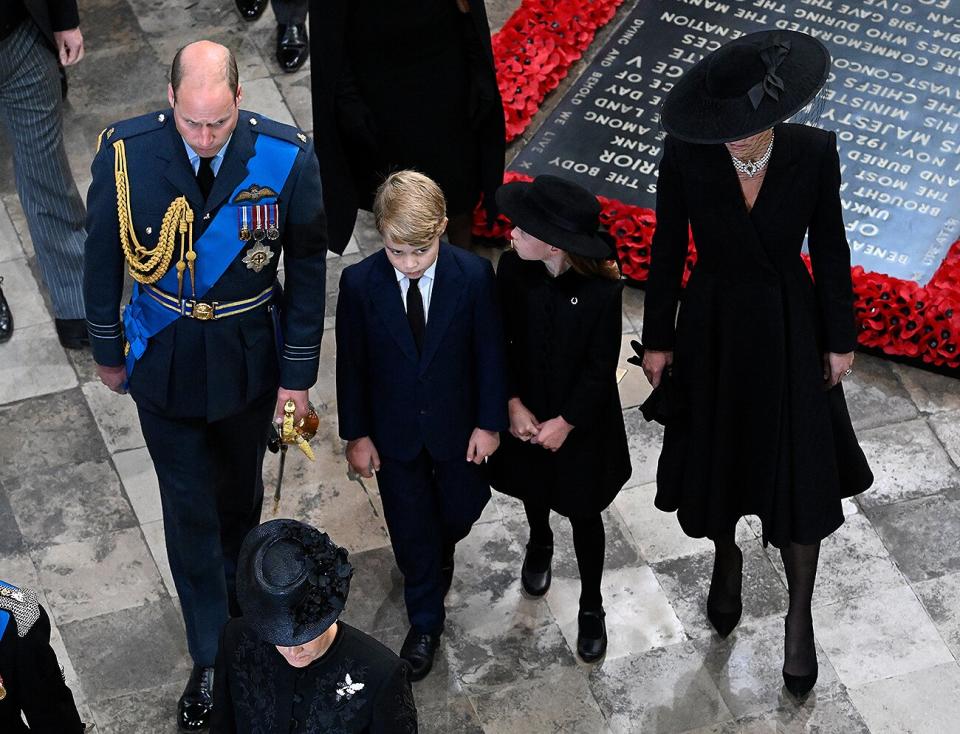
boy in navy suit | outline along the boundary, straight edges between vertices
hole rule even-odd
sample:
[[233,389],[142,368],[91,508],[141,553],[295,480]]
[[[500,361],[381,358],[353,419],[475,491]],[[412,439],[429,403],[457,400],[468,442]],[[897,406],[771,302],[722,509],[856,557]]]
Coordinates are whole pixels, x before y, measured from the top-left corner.
[[339,435],[347,441],[346,456],[352,469],[367,478],[376,472],[386,520],[398,566],[404,577],[404,596],[411,627],[399,654],[411,665],[411,679],[420,680],[429,672],[444,624],[444,598],[452,580],[454,544],[466,536],[491,496],[480,466],[499,446],[498,431],[508,428],[504,344],[493,270],[488,261],[439,241],[447,223],[444,195],[432,179],[411,170],[391,174],[377,192],[373,211],[385,248],[342,272],[336,324]]

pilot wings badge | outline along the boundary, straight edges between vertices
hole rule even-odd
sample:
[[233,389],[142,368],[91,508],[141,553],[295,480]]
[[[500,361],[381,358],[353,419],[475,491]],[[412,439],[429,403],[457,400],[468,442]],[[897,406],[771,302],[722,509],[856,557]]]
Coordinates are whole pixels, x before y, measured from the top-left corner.
[[269,186],[261,186],[257,184],[252,184],[248,187],[238,192],[232,203],[257,202],[263,199],[271,197],[277,197],[278,193]]

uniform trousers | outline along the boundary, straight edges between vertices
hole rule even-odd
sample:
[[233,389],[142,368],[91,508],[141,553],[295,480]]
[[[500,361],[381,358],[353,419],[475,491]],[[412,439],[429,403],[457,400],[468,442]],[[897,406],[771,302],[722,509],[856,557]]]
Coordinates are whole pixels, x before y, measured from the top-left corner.
[[0,41],[0,120],[13,147],[13,159],[16,185],[43,278],[50,293],[55,315],[58,319],[80,319],[84,317],[82,290],[83,251],[85,238],[83,205],[72,176],[63,142],[61,84],[56,60],[32,20],[27,19],[6,38]]
[[308,0],[271,0],[273,11],[278,25],[305,24],[308,8]]
[[403,461],[381,456],[381,466],[377,478],[386,521],[397,564],[404,578],[404,598],[410,623],[418,632],[436,634],[442,632],[445,618],[443,585],[441,569],[444,554],[452,551],[453,546],[468,535],[473,524],[480,516],[490,497],[490,490],[480,467],[461,458],[438,462],[424,449],[413,461]]
[[241,616],[236,599],[236,573],[239,550],[245,535],[260,522],[263,494],[262,467],[269,425],[276,403],[275,394],[267,394],[240,413],[209,424],[204,418],[168,418],[138,407],[142,431],[158,477],[168,558],[184,617],[189,651],[196,665],[214,667],[220,633],[229,616]]

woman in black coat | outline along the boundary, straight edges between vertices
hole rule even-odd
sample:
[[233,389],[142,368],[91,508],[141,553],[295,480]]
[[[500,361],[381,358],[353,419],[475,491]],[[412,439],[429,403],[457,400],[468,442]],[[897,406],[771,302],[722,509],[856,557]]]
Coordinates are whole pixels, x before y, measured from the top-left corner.
[[[713,539],[716,555],[706,612],[721,637],[729,634],[740,619],[742,556],[734,540],[735,523],[746,514],[760,516],[764,538],[781,550],[791,598],[786,623],[783,677],[790,692],[801,698],[815,685],[817,667],[810,607],[820,542],[844,522],[840,499],[862,492],[872,483],[872,475],[852,429],[840,381],[851,372],[856,341],[849,256],[839,195],[840,173],[835,134],[781,121],[806,108],[823,84],[829,69],[829,54],[819,41],[798,32],[761,32],[732,41],[696,65],[675,86],[661,112],[667,136],[658,179],[657,219],[643,325],[644,371],[656,389],[667,369],[682,406],[667,422],[657,476],[656,507],[674,512],[687,535]],[[699,255],[675,320],[690,226]],[[809,235],[813,280],[800,257],[805,235]]]
[[515,226],[511,234],[513,250],[500,257],[497,278],[505,321],[510,389],[510,432],[503,434],[499,451],[491,458],[495,489],[523,500],[531,531],[521,574],[524,591],[533,596],[543,596],[550,586],[553,537],[549,522],[550,509],[570,518],[581,583],[577,653],[589,663],[602,657],[607,643],[601,592],[605,539],[601,511],[608,506],[632,473],[616,378],[621,338],[621,282],[609,243],[598,235],[599,204],[593,195],[575,184],[546,174],[529,183],[508,183],[497,192],[498,204]]
[[504,119],[495,70],[484,0],[312,0],[310,4],[312,88],[315,145],[321,168],[331,251],[342,252],[352,233],[358,208],[371,209],[374,192],[391,171],[416,168],[439,183],[448,201],[449,223],[447,237],[452,244],[469,246],[472,214],[482,192],[488,209],[493,209],[494,193],[503,180],[505,145]]

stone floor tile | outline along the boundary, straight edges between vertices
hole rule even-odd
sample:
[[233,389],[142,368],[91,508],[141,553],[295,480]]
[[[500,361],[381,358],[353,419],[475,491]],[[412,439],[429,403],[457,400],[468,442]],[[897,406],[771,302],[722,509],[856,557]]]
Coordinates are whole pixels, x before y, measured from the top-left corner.
[[656,472],[662,443],[663,427],[656,423],[645,421],[639,410],[625,410],[624,419],[631,457],[632,469],[632,474],[626,486],[635,486],[656,481]]
[[165,589],[171,597],[178,598],[178,593],[173,580],[166,549],[163,523],[162,519],[140,525],[152,557],[162,578]]
[[6,136],[0,136],[0,166],[9,166],[6,172],[11,175],[0,175],[0,190],[3,194],[2,198],[3,204],[19,238],[24,255],[29,259],[35,259],[35,252],[23,209],[16,192],[14,176],[12,174],[12,154],[6,142]]
[[874,734],[941,734],[957,730],[960,719],[960,667],[955,661],[947,664],[878,681],[850,689],[849,695]]
[[6,261],[23,259],[25,254],[21,246],[19,237],[11,219],[4,206],[0,204],[0,275],[4,274],[5,265]]
[[477,695],[474,700],[477,712],[486,734],[513,734],[517,732],[569,732],[573,734],[595,734],[605,726],[604,719],[585,675],[580,670],[567,668],[549,676],[540,676],[536,680]]
[[285,103],[292,115],[296,124],[301,130],[308,131],[313,129],[310,73],[308,67],[303,67],[299,72],[292,74],[284,74],[276,79]]
[[106,49],[119,45],[126,45],[135,41],[142,35],[134,12],[126,0],[92,0],[84,2],[83,10],[82,27],[85,49],[89,49],[87,53],[102,53]]
[[129,394],[117,394],[100,382],[82,383],[81,388],[94,417],[101,435],[110,453],[138,448],[145,446],[145,441],[141,431],[137,407]]
[[[244,100],[244,109],[267,116],[277,121],[291,125],[296,125],[292,115],[286,106],[276,82],[270,77],[243,82]],[[248,120],[242,117],[240,121],[241,124],[249,124]]]
[[941,636],[956,658],[960,661],[960,572],[942,576],[938,578],[913,584],[913,588],[920,599]]
[[884,678],[909,673],[954,660],[923,607],[908,586],[904,586],[814,609],[816,638],[843,684],[849,688],[856,687]]
[[881,538],[902,571],[912,581],[920,581],[960,570],[960,489],[931,496],[876,508],[869,511],[869,516]]
[[[238,14],[234,3],[215,2],[190,0],[128,0],[136,15],[139,25],[147,35],[171,35],[186,40],[185,36],[192,38],[193,29],[197,27],[208,27],[231,26],[244,27],[245,23]],[[273,15],[268,7],[265,15]]]
[[[700,554],[653,563],[651,566],[688,635],[697,638],[716,634],[706,615],[706,601],[712,576],[713,550]],[[785,615],[788,600],[785,586],[763,550],[759,541],[754,540],[739,544],[744,555],[743,598],[743,615],[741,623],[774,615]]]
[[67,465],[26,475],[6,483],[11,505],[27,547],[35,547],[81,540],[112,531],[135,527],[137,521],[112,465],[107,460]]
[[[653,648],[672,645],[687,640],[683,627],[651,570],[647,565],[635,565],[617,569],[605,569],[601,586],[609,641],[605,659],[610,660],[647,651]],[[554,576],[551,587],[545,598],[571,650],[575,652],[577,639],[580,585],[577,579]]]
[[934,432],[944,447],[955,465],[960,466],[960,410],[933,414],[928,420]]
[[45,306],[40,290],[40,283],[31,270],[24,256],[0,263],[0,275],[4,278],[2,288],[14,317],[15,330],[50,322],[51,317]]
[[140,524],[145,525],[162,519],[162,511],[158,479],[149,453],[145,447],[115,453],[112,458],[121,482]]
[[[60,625],[60,630],[95,716],[101,717],[99,703],[125,694],[161,688],[166,685],[184,685],[192,666],[188,653],[179,613],[174,602],[165,598],[151,603]],[[175,714],[170,712],[171,721]]]
[[874,486],[856,497],[862,507],[868,508],[933,494],[943,489],[960,485],[960,475],[925,420],[920,419],[899,424],[894,427],[889,426],[859,432],[860,442],[875,477]]
[[893,368],[900,378],[913,401],[920,410],[926,413],[934,413],[955,410],[960,410],[960,393],[957,389],[957,382],[956,378],[941,375],[917,368],[894,363]]
[[692,730],[685,734],[807,734],[811,732],[818,734],[870,734],[870,730],[859,714],[846,691],[841,688],[835,688],[828,692],[823,692],[818,685],[801,704],[790,698],[778,708],[760,713],[748,715],[736,720],[709,727]]
[[396,566],[392,549],[388,546],[364,551],[350,553],[349,560],[355,572],[343,617],[345,621],[359,629],[366,631],[397,627],[408,628],[408,623],[403,598],[402,576]]
[[[758,713],[791,704],[794,700],[784,687],[782,676],[784,641],[784,621],[780,614],[737,626],[736,633],[725,639],[707,638],[694,642],[704,656],[705,666],[710,673],[728,708],[735,717]],[[838,687],[839,683],[835,672],[821,649],[818,649],[819,674],[816,686],[818,693],[829,692]]]
[[[0,454],[4,459],[0,464],[0,483],[65,465],[91,461],[102,461],[109,458],[80,390],[74,389],[40,397],[11,406],[0,405]],[[9,347],[9,342],[0,352],[0,360]]]
[[843,379],[843,390],[854,427],[858,431],[912,419],[917,416],[917,410],[906,390],[893,369],[892,363],[871,355],[857,354],[853,374]]
[[139,606],[166,597],[156,565],[144,541],[139,528],[111,532],[79,541],[52,546],[35,551],[32,556],[39,570],[40,582],[56,618],[62,624]]
[[[77,385],[77,378],[58,341],[52,321],[29,326],[22,326],[17,322],[12,336],[0,352],[0,405],[67,390]],[[14,310],[14,319],[19,318]]]
[[[70,68],[70,104],[73,109],[102,120],[101,128],[122,119],[148,112],[167,108],[170,104],[166,101],[167,75],[171,59],[160,60],[143,35],[127,45],[113,47],[102,52],[87,53],[82,63]],[[87,139],[86,156],[89,164],[95,149],[96,137]],[[64,128],[69,128],[73,121],[68,118]],[[123,74],[116,73],[118,69],[123,69]],[[85,151],[77,151],[82,157]]]
[[[30,588],[36,591],[42,604],[47,607],[42,588],[39,583],[39,575],[33,561],[25,551],[0,555],[0,579],[19,587]],[[48,613],[52,614],[48,608]]]
[[420,734],[448,734],[454,732],[458,734],[485,734],[485,730],[481,724],[473,704],[466,695],[460,695],[441,706],[432,705],[428,702],[418,703],[418,726]]
[[596,669],[590,675],[591,686],[611,731],[616,733],[655,732],[662,734],[682,732],[732,719],[731,714],[705,667],[705,655],[690,642],[615,660]]
[[117,696],[99,701],[94,708],[97,725],[96,734],[131,734],[135,732],[150,732],[150,734],[177,734],[176,717],[177,703],[185,682],[185,676],[184,681]]
[[6,489],[0,485],[0,557],[18,552],[23,548],[23,537],[15,518]]
[[624,286],[622,299],[623,305],[624,327],[625,331],[628,322],[632,328],[630,329],[637,334],[642,334],[644,306],[644,300],[645,292],[638,288]]
[[625,371],[618,384],[622,408],[626,409],[635,408],[643,403],[653,390],[640,367],[628,362],[628,358],[635,356],[634,350],[631,346],[631,341],[639,341],[639,335],[631,329],[627,331],[627,322],[625,318],[624,323],[625,330],[621,338],[621,347],[618,368]]

